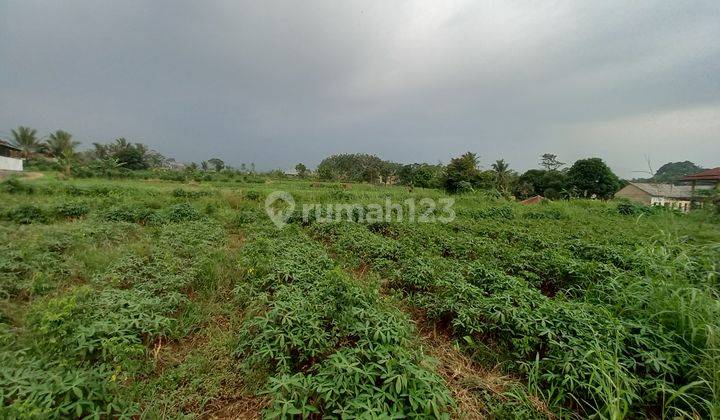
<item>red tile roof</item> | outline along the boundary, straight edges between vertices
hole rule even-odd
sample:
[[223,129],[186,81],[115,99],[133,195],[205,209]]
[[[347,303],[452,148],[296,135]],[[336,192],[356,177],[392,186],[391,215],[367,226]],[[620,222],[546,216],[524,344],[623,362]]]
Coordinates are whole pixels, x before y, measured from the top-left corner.
[[540,202],[545,199],[544,197],[540,195],[535,196],[527,199],[520,202],[520,204],[525,205],[529,205],[536,204]]
[[699,180],[720,180],[720,167],[717,168],[705,170],[697,173],[686,176],[682,179],[686,181]]

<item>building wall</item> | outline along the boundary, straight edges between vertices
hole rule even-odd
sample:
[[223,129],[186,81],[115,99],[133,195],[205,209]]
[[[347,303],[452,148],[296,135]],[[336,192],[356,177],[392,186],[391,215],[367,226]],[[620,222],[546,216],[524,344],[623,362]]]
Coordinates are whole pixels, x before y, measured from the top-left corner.
[[0,156],[0,170],[21,171],[23,170],[23,160],[19,159],[2,156]]
[[662,197],[653,196],[651,199],[651,205],[656,206],[661,206],[668,207],[679,210],[683,212],[689,212],[691,208],[691,201],[687,200],[677,199]]
[[651,205],[651,195],[644,191],[632,185],[627,185],[615,194],[615,198],[624,198],[647,205]]

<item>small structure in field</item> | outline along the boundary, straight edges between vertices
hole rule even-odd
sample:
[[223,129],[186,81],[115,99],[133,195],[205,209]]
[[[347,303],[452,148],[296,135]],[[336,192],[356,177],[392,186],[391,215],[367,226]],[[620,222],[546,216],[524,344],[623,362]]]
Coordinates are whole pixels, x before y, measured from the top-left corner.
[[529,205],[538,204],[544,200],[546,199],[544,197],[540,195],[535,195],[537,196],[531,197],[520,202],[520,204],[525,205]]
[[17,171],[23,171],[23,161],[21,157],[22,150],[15,146],[4,140],[0,139],[0,170]]
[[633,182],[623,188],[615,194],[615,198],[625,198],[630,200],[636,202],[651,206],[663,206],[687,212],[691,209],[694,195],[692,186],[655,183],[637,183]]

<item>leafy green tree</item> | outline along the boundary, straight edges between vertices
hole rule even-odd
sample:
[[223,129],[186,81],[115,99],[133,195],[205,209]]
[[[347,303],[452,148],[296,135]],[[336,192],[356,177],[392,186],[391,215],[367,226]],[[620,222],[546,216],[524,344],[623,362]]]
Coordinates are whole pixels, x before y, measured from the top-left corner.
[[300,178],[306,178],[308,173],[308,170],[306,166],[302,163],[298,163],[295,167],[297,174]]
[[218,158],[212,158],[207,161],[207,163],[213,167],[215,171],[219,172],[224,169],[225,165],[224,161]]
[[600,158],[590,158],[576,161],[567,172],[567,183],[569,187],[577,191],[583,197],[594,197],[605,199],[611,198],[619,188],[620,184],[619,179]]
[[202,171],[207,171],[209,167],[208,162],[203,160],[200,165]]
[[564,171],[536,169],[531,169],[524,173],[518,178],[514,192],[517,197],[521,198],[525,198],[536,195],[541,195],[547,198],[554,199],[560,198],[562,191],[566,189],[566,176]]
[[13,144],[21,149],[24,158],[29,159],[33,154],[37,152],[41,145],[41,143],[37,137],[37,130],[31,128],[29,127],[21,126],[16,129],[11,130]]
[[139,144],[134,145],[128,145],[120,148],[111,155],[119,160],[127,169],[138,170],[147,169],[149,166],[145,159],[146,149]]
[[430,188],[439,187],[442,181],[443,169],[442,165],[433,165],[425,163],[415,163],[401,166],[397,172],[400,184],[424,188]]
[[74,152],[75,149],[81,142],[73,140],[71,134],[62,130],[58,130],[49,135],[47,142],[46,140],[48,153],[57,158],[61,157],[64,154],[68,155],[68,150]]
[[327,180],[335,180],[359,182],[376,182],[387,178],[394,173],[396,164],[389,163],[382,160],[377,156],[366,154],[340,154],[325,158],[317,167],[318,176],[322,179]]
[[467,152],[462,156],[452,159],[445,169],[443,183],[443,187],[449,192],[454,193],[463,190],[467,190],[468,185],[473,187],[479,184],[480,180],[481,174],[478,168],[478,159],[475,153]]

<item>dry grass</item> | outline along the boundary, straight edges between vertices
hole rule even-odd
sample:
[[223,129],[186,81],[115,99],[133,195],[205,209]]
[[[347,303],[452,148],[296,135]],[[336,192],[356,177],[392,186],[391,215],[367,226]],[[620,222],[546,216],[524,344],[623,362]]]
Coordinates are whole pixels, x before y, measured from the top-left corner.
[[241,395],[234,399],[218,400],[208,405],[205,412],[198,417],[204,419],[258,419],[262,418],[262,412],[269,404],[269,399],[248,395]]
[[[412,316],[427,353],[438,361],[437,372],[443,377],[457,404],[457,410],[455,417],[461,419],[476,419],[490,417],[481,393],[490,394],[500,400],[505,400],[504,393],[519,381],[515,378],[504,374],[496,368],[489,369],[476,363],[462,353],[456,345],[450,332],[427,320],[423,314],[416,310],[411,310]],[[548,418],[553,418],[552,414],[541,400],[532,396],[531,402],[537,412],[543,414]]]

